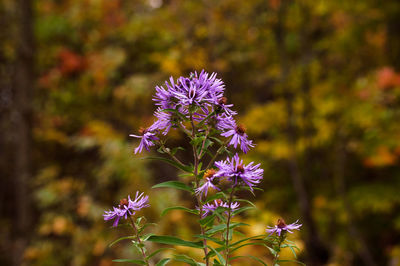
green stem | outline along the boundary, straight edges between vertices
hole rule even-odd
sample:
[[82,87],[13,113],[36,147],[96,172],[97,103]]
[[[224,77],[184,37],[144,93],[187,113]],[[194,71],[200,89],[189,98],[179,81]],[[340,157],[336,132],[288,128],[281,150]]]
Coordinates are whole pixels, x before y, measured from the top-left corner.
[[[199,158],[196,149],[195,145],[192,145],[193,150],[194,162],[194,171],[193,173],[195,178],[196,190],[199,186],[198,171]],[[204,247],[203,248],[205,256],[206,264],[206,266],[210,265],[209,264],[209,259],[207,255],[208,255],[207,241],[204,237],[205,236],[205,232],[204,228],[201,224],[200,226],[201,234],[203,237],[203,243]],[[192,113],[190,113],[190,120],[192,128],[192,131],[191,136],[193,140],[194,138],[196,133],[196,129],[193,118]],[[196,196],[200,211],[199,216],[201,220],[203,213],[203,205],[199,194]]]
[[140,238],[138,231],[134,222],[131,216],[128,216],[130,220],[132,226],[135,232],[136,240],[137,238],[138,245],[140,249],[144,260],[146,264],[147,265],[149,266],[150,265],[148,261],[147,257],[143,248],[143,245]]
[[181,123],[177,123],[178,127],[185,133],[190,137],[191,137],[191,132],[183,127]]
[[205,143],[208,137],[209,132],[209,128],[207,128],[207,129],[204,140],[203,140],[201,148],[199,155],[199,158],[202,158],[204,150]]
[[235,188],[232,188],[229,198],[228,209],[227,227],[226,237],[225,241],[226,251],[226,263],[225,265],[227,266],[229,261],[229,230],[231,217],[232,211],[231,207],[233,199],[234,193]]
[[212,158],[205,169],[209,169],[213,164],[215,161],[217,157],[221,152],[225,146],[226,143],[224,143],[217,151]]
[[175,156],[171,153],[169,149],[165,147],[163,143],[160,143],[162,150],[166,153],[176,162],[182,166],[185,166],[185,164],[184,164]]
[[278,250],[275,255],[273,260],[273,264],[271,265],[275,266],[277,261],[279,257],[279,254],[281,250],[281,246],[285,239],[285,232],[282,232],[281,236],[279,237],[279,241],[277,247],[278,245]]

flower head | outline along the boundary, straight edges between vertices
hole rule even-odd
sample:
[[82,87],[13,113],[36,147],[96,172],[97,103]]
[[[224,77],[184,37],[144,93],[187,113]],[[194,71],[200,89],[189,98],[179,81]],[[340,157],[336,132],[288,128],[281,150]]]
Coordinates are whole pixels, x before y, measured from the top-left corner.
[[276,233],[280,237],[282,232],[286,232],[293,233],[291,230],[299,230],[299,228],[303,225],[301,224],[297,224],[298,220],[295,222],[291,224],[287,225],[283,219],[278,219],[277,224],[273,227],[268,226],[268,229],[265,231],[271,234]]
[[232,136],[231,141],[230,139],[229,145],[233,145],[235,149],[239,144],[241,149],[244,153],[247,153],[254,145],[252,141],[248,139],[248,135],[245,133],[246,131],[245,127],[242,125],[236,125],[236,122],[231,118],[226,118],[220,122],[219,126],[222,130],[226,131],[221,134],[221,135],[225,137],[229,137]]
[[172,126],[172,122],[173,116],[170,112],[164,112],[162,108],[158,108],[155,112],[154,114],[157,118],[157,120],[149,127],[149,131],[161,131],[163,130],[162,134],[165,135],[167,134]]
[[236,210],[239,206],[240,204],[237,202],[232,202],[229,207],[229,204],[219,199],[218,200],[214,200],[214,203],[208,203],[204,205],[203,206],[203,210],[202,217],[204,217],[213,212],[219,207],[226,208],[225,214],[229,214],[228,213],[229,208],[231,212]]
[[220,161],[215,163],[219,170],[215,175],[221,177],[226,177],[233,182],[233,186],[244,184],[248,186],[253,191],[253,187],[260,183],[263,177],[263,169],[260,168],[260,164],[254,165],[254,161],[246,165],[243,164],[243,160],[240,159],[237,152],[234,157],[230,158],[229,157],[224,161]]
[[127,219],[128,215],[134,215],[135,213],[143,208],[151,206],[148,203],[148,196],[144,196],[144,193],[139,194],[139,192],[136,192],[135,200],[131,200],[130,196],[129,195],[127,200],[126,198],[120,200],[118,207],[113,207],[113,209],[108,211],[106,211],[103,215],[105,221],[115,219],[113,225],[114,227],[118,225],[119,220],[122,218]]
[[208,191],[211,187],[212,188],[216,190],[221,190],[215,185],[219,182],[218,177],[215,176],[216,171],[213,169],[208,169],[204,175],[204,179],[206,180],[204,184],[196,189],[195,192],[197,194],[204,194],[206,197],[208,192]]
[[141,128],[138,132],[142,135],[136,135],[130,134],[129,136],[142,139],[141,140],[139,145],[135,150],[135,154],[142,152],[143,148],[144,148],[148,151],[149,151],[149,147],[154,146],[154,141],[158,140],[158,138],[155,133],[156,132],[153,132],[148,129]]

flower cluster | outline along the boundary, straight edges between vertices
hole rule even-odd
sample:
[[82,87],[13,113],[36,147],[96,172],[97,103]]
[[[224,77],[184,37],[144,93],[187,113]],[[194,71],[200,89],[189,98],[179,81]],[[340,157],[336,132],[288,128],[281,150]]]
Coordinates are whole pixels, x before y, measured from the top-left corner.
[[224,95],[224,85],[221,79],[216,78],[216,72],[210,75],[203,70],[198,74],[197,72],[191,73],[190,77],[179,77],[176,81],[171,77],[169,82],[165,82],[165,88],[162,86],[157,86],[153,100],[158,107],[154,114],[157,119],[150,127],[141,130],[139,135],[129,135],[132,137],[141,138],[139,146],[135,149],[135,153],[140,153],[144,149],[149,150],[149,147],[154,146],[155,142],[159,140],[158,134],[166,135],[172,127],[185,127],[184,122],[193,119],[193,120],[206,125],[214,125],[222,137],[230,138],[229,144],[236,148],[239,146],[243,152],[247,153],[254,145],[252,141],[248,139],[244,126],[237,124],[233,117],[237,113],[230,108],[234,105],[227,103],[227,99]]
[[[202,265],[210,265],[210,260],[214,260],[215,265],[227,264],[235,258],[230,254],[242,246],[263,244],[273,246],[273,248],[267,246],[274,257],[273,265],[277,265],[281,248],[289,247],[293,250],[294,245],[286,240],[287,232],[291,233],[302,226],[296,222],[288,225],[281,218],[274,227],[268,227],[264,239],[246,238],[231,244],[233,231],[243,224],[233,222],[234,216],[246,210],[247,206],[240,206],[239,202],[250,202],[238,199],[240,190],[247,190],[253,192],[263,179],[264,170],[257,164],[253,162],[246,164],[239,157],[238,153],[232,153],[227,147],[240,148],[245,154],[255,145],[249,140],[244,126],[236,122],[234,118],[237,114],[224,96],[224,84],[214,73],[210,75],[204,71],[192,73],[189,77],[181,77],[176,80],[172,78],[162,86],[157,86],[153,100],[157,108],[153,115],[157,118],[153,124],[146,128],[141,128],[138,135],[129,135],[140,139],[140,144],[135,149],[135,153],[139,153],[153,146],[159,146],[158,152],[162,153],[170,158],[158,158],[186,172],[185,176],[193,178],[187,182],[171,181],[164,182],[153,187],[166,187],[191,191],[196,201],[196,209],[188,209],[184,207],[173,207],[168,209],[183,209],[191,213],[198,214],[205,261]],[[144,238],[143,231],[147,224],[141,225],[142,217],[137,218],[135,222],[132,216],[142,208],[149,207],[148,197],[141,193],[137,192],[134,201],[129,197],[121,200],[118,206],[104,213],[104,220],[114,220],[113,226],[117,226],[121,218],[130,219],[131,225],[134,230],[133,243],[144,258],[139,263],[150,266],[149,259],[152,255],[147,256],[144,241],[150,241],[166,244],[176,244],[176,237],[152,235]],[[168,143],[165,137],[173,129],[178,129],[185,133],[189,138],[193,153],[193,161],[189,163],[175,156],[177,151],[183,147],[167,147]],[[208,249],[207,240],[213,240],[219,247]],[[225,152],[228,156],[225,160],[215,161]],[[158,264],[165,264],[171,258],[163,258]],[[207,197],[210,191],[218,192],[214,195]],[[181,241],[184,243],[191,243],[198,247],[196,242]],[[214,241],[217,237],[222,237],[222,241]],[[220,253],[215,259],[217,249]],[[239,243],[244,243],[239,246],[233,247]],[[225,254],[225,258],[221,258],[221,254]]]
[[205,182],[199,187],[195,190],[196,194],[207,196],[208,190],[211,188],[215,190],[221,190],[217,185],[220,183],[221,179],[226,178],[232,188],[239,186],[246,186],[252,191],[255,186],[260,183],[263,178],[263,169],[260,168],[260,164],[256,164],[256,165],[252,162],[246,165],[242,163],[244,162],[239,157],[236,153],[233,158],[228,158],[224,161],[215,162],[215,166],[219,169],[217,171],[213,169],[208,170],[204,175]]
[[230,204],[219,199],[218,200],[214,200],[214,202],[212,203],[208,203],[204,205],[203,206],[203,210],[202,217],[204,217],[211,213],[213,213],[218,207],[226,209],[225,214],[227,214],[229,210],[232,212],[236,210],[239,206],[240,204],[236,202],[233,202],[229,205]]
[[129,214],[129,216],[131,216],[135,214],[135,213],[143,208],[149,207],[148,200],[148,196],[144,196],[144,193],[139,194],[139,192],[136,192],[135,200],[131,200],[130,196],[128,194],[128,199],[125,198],[120,200],[118,207],[113,207],[113,209],[105,212],[103,215],[104,216],[104,220],[110,220],[115,219],[113,225],[115,227],[117,226],[120,219],[122,218],[127,219]]

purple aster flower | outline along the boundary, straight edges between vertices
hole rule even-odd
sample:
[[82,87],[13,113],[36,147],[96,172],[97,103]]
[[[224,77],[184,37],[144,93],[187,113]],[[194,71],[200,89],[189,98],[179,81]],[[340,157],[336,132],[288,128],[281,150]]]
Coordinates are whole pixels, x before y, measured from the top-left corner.
[[263,169],[259,168],[260,164],[254,165],[254,162],[249,163],[248,165],[244,165],[242,159],[241,161],[239,157],[237,153],[230,160],[229,156],[225,161],[220,161],[215,163],[219,170],[215,175],[221,177],[227,177],[230,181],[234,182],[232,186],[236,186],[239,182],[239,184],[246,184],[253,192],[253,187],[260,183],[263,177]]
[[135,150],[135,154],[142,152],[142,151],[144,147],[147,151],[149,151],[149,147],[154,146],[154,141],[158,140],[158,138],[155,133],[150,131],[147,129],[142,128],[140,129],[139,130],[140,136],[131,134],[128,136],[138,138],[142,139],[141,140],[139,145]]
[[202,84],[190,78],[179,77],[177,83],[170,91],[175,98],[178,99],[180,105],[185,106],[194,104],[200,106],[202,101],[206,97],[208,92],[206,84]]
[[[214,200],[214,203],[208,203],[204,205],[203,206],[203,211],[202,216],[203,218],[209,214],[213,212],[219,207],[225,208],[231,210],[231,212],[236,210],[239,206],[240,204],[237,202],[232,202],[229,207],[229,204],[219,199],[218,200]],[[228,214],[228,210],[224,213],[227,215]]]
[[156,102],[156,105],[159,105],[161,108],[166,109],[175,108],[176,102],[176,100],[171,92],[171,89],[175,87],[174,79],[170,76],[170,85],[166,80],[165,84],[167,88],[167,90],[163,88],[165,87],[160,86],[156,86],[156,93],[152,100]]
[[148,196],[144,196],[144,193],[139,194],[139,192],[136,192],[135,200],[131,200],[130,196],[129,195],[127,200],[126,198],[120,200],[118,207],[113,207],[113,209],[108,211],[106,211],[103,215],[105,221],[115,219],[113,225],[115,227],[117,226],[120,219],[122,218],[127,219],[128,215],[134,215],[135,213],[143,208],[151,206],[148,203]]
[[220,134],[225,137],[229,137],[232,136],[231,141],[230,139],[229,145],[233,145],[235,149],[239,143],[241,150],[245,153],[249,152],[250,147],[254,147],[254,145],[252,141],[248,139],[248,135],[244,132],[246,131],[243,125],[241,125],[237,126],[235,121],[232,119],[226,119],[221,121],[219,127],[226,131],[224,133]]
[[224,87],[223,81],[220,79],[216,78],[217,74],[213,73],[210,75],[206,72],[203,69],[199,75],[198,76],[197,72],[193,73],[193,79],[195,83],[199,86],[203,86],[206,88],[207,94],[207,101],[212,102],[216,102],[223,97]]
[[216,111],[219,113],[223,112],[224,113],[228,116],[232,116],[237,114],[238,113],[234,111],[229,108],[233,107],[233,104],[227,104],[227,100],[228,101],[226,97],[220,97],[215,103],[216,107]]
[[214,176],[216,172],[214,169],[210,169],[205,172],[204,177],[206,180],[206,182],[201,186],[195,190],[195,192],[197,195],[199,194],[207,196],[208,191],[211,187],[212,188],[219,191],[220,190],[216,185],[218,182],[219,181],[217,177]]
[[167,134],[172,126],[172,114],[169,112],[164,112],[162,108],[158,108],[155,112],[154,114],[158,119],[150,126],[148,130],[151,131],[160,131],[164,130],[162,134],[165,135]]
[[268,229],[265,231],[271,234],[275,233],[279,236],[281,236],[282,231],[285,232],[294,233],[290,230],[299,230],[299,228],[303,225],[301,224],[297,224],[298,220],[295,222],[291,224],[287,225],[283,219],[278,219],[277,224],[273,227],[268,226]]

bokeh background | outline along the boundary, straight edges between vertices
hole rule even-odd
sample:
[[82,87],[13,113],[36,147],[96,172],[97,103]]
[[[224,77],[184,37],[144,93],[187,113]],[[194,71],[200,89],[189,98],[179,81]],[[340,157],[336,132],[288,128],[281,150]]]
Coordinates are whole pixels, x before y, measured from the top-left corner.
[[[128,233],[127,229],[114,230],[102,218],[103,211],[118,203],[119,199],[140,189],[149,194],[152,207],[143,212],[149,222],[159,223],[152,231],[159,234],[170,233],[188,239],[197,229],[194,218],[180,212],[172,212],[160,219],[161,209],[181,202],[189,207],[195,206],[189,196],[164,189],[150,189],[152,185],[166,180],[181,179],[172,167],[140,159],[155,152],[134,156],[133,149],[139,143],[127,136],[152,123],[154,107],[151,100],[155,87],[171,76],[187,75],[193,70],[215,72],[225,81],[227,97],[239,112],[238,120],[247,127],[248,135],[258,144],[245,158],[261,162],[266,174],[262,186],[265,192],[247,198],[255,201],[259,209],[237,218],[253,225],[246,233],[258,234],[282,216],[288,223],[300,219],[303,229],[292,237],[300,248],[299,259],[309,265],[400,265],[400,2],[393,0],[380,1],[310,0],[197,0],[2,0],[0,6],[0,150],[1,154],[0,221],[0,265],[113,265],[112,259],[138,257],[127,242],[109,248],[108,244],[118,237]],[[242,251],[270,261],[270,257],[265,249],[252,248]],[[169,138],[178,145],[186,139],[177,133]],[[255,262],[241,261],[236,265],[251,265]],[[190,153],[181,152],[181,158],[190,158]],[[282,254],[286,258],[292,258],[291,252]]]

